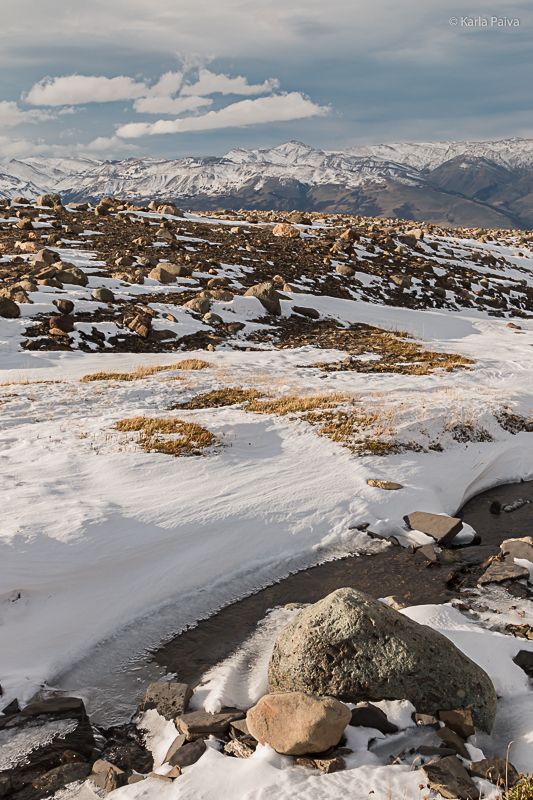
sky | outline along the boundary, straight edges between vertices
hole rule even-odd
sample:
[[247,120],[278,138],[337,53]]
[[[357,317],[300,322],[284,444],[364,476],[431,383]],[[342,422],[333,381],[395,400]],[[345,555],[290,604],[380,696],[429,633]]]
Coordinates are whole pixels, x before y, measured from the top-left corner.
[[356,145],[387,142],[486,139],[533,136],[533,5],[531,1],[499,0],[492,9],[482,0],[197,0],[3,0],[0,39],[0,158],[36,156],[119,158],[148,156],[179,158],[190,155],[221,155],[235,147],[269,147],[294,138],[323,149],[341,149]]

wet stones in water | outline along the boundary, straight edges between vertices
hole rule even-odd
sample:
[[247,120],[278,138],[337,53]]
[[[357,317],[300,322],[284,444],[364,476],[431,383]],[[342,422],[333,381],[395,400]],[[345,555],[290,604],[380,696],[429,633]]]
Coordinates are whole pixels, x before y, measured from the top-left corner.
[[475,724],[488,731],[492,728],[496,707],[496,693],[488,675],[441,634],[424,625],[419,624],[355,589],[343,588],[332,593],[322,600],[300,611],[280,633],[275,643],[269,666],[269,686],[271,692],[288,692],[301,691],[319,695],[329,695],[347,701],[409,699],[421,713],[437,714],[441,710],[471,706]]
[[146,690],[144,698],[139,710],[143,712],[151,709],[155,709],[162,716],[169,720],[173,720],[187,711],[188,705],[192,695],[192,690],[188,684],[176,682],[164,682],[160,681],[151,683]]
[[41,796],[45,796],[53,794],[60,789],[74,782],[84,780],[89,775],[91,768],[89,764],[85,762],[73,762],[58,766],[41,776],[35,779],[32,783],[32,788]]
[[463,526],[461,519],[445,515],[416,511],[405,516],[404,520],[412,530],[418,530],[432,537],[438,543],[443,546],[449,545],[461,530]]
[[151,770],[153,766],[153,758],[151,754],[146,748],[142,735],[134,724],[126,724],[102,731],[107,741],[99,757],[110,762],[125,772],[134,772],[145,773]]
[[445,747],[453,751],[462,758],[469,759],[470,755],[463,739],[456,732],[445,726],[436,731],[437,737],[442,741]]

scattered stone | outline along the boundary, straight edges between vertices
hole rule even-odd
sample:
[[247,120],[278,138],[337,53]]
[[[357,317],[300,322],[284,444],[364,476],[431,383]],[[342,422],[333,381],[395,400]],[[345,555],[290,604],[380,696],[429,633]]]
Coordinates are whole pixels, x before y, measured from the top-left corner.
[[142,712],[152,709],[156,709],[159,714],[169,720],[172,720],[186,712],[192,695],[192,689],[188,684],[176,682],[166,682],[158,681],[150,684],[145,693],[140,709]]
[[370,703],[365,703],[358,706],[352,710],[350,724],[352,726],[359,726],[377,729],[384,734],[390,734],[398,732],[398,727],[389,721],[385,713],[378,707]]
[[42,207],[44,206],[49,207],[53,207],[61,205],[61,198],[59,194],[53,193],[47,193],[49,194],[44,194],[37,197],[35,202],[37,206]]
[[269,667],[269,687],[272,692],[302,692],[337,697],[347,701],[409,699],[421,713],[434,714],[447,708],[471,707],[476,725],[489,732],[492,727],[496,708],[496,693],[488,675],[441,634],[424,625],[419,624],[382,603],[350,588],[343,588],[299,612],[280,633],[275,643]]
[[441,545],[445,546],[451,543],[463,526],[461,519],[446,515],[417,511],[404,516],[404,520],[412,530],[417,530],[431,536]]
[[198,738],[193,741],[188,742],[176,748],[170,757],[166,759],[169,764],[174,767],[176,766],[182,769],[195,763],[201,758],[206,749],[206,745],[203,738]]
[[433,563],[437,563],[439,559],[436,551],[434,545],[428,544],[418,547],[416,552],[422,555],[426,558],[428,562]]
[[471,758],[469,752],[462,738],[456,732],[445,726],[436,731],[437,737],[442,740],[444,746],[454,751],[463,758],[467,759]]
[[457,756],[451,755],[422,767],[427,777],[431,789],[451,800],[479,800],[479,791],[476,785]]
[[494,784],[503,787],[512,787],[519,781],[520,775],[513,765],[506,758],[487,758],[476,762],[472,762],[469,768],[470,774],[473,776],[482,778],[490,781]]
[[367,480],[367,484],[372,487],[378,488],[389,491],[394,491],[402,489],[403,485],[399,483],[392,481],[380,479],[371,479],[373,478]]
[[234,721],[245,717],[245,712],[234,710],[212,714],[202,710],[198,710],[180,715],[176,718],[176,727],[181,733],[185,734],[188,741],[196,739],[200,737],[211,735],[220,737],[225,735],[228,731],[230,723]]
[[252,286],[247,290],[245,291],[244,296],[249,296],[256,297],[267,311],[269,313],[277,316],[281,315],[281,308],[279,294],[273,282],[264,282]]
[[175,276],[170,273],[163,265],[158,265],[151,270],[148,275],[149,279],[155,280],[163,284],[169,284],[175,282]]
[[509,555],[513,558],[525,559],[533,562],[533,536],[526,536],[521,538],[506,539],[501,543],[500,548],[501,552],[505,555]]
[[63,314],[67,315],[71,314],[74,309],[74,304],[71,300],[65,299],[54,299],[53,303],[59,311]]
[[309,307],[293,306],[292,309],[293,313],[300,315],[310,319],[315,319],[315,320],[320,318],[320,312],[313,308]]
[[272,234],[275,236],[293,238],[300,238],[300,232],[298,229],[287,223],[278,223],[272,230]]
[[437,718],[449,728],[464,739],[475,734],[475,728],[473,720],[472,712],[470,708],[460,708],[440,711]]
[[106,303],[112,303],[115,301],[115,297],[113,291],[105,287],[99,287],[92,290],[92,298],[96,301]]
[[531,678],[533,678],[533,651],[527,650],[520,650],[513,659],[514,663],[518,666]]
[[508,581],[520,580],[525,578],[529,578],[529,569],[514,563],[513,558],[507,558],[500,560],[496,558],[491,563],[487,569],[478,580],[478,585],[484,585],[492,583],[502,583]]
[[20,309],[18,304],[11,299],[6,297],[0,297],[0,317],[6,318],[13,319],[20,317]]
[[84,780],[88,776],[91,771],[90,765],[85,762],[74,762],[61,765],[56,767],[42,775],[32,781],[32,787],[39,792],[40,796],[52,794],[71,783]]
[[424,714],[416,712],[413,715],[413,720],[417,726],[429,726],[438,727],[439,723],[437,718],[430,714]]
[[344,770],[346,767],[346,763],[344,759],[341,755],[333,755],[329,757],[318,758],[304,757],[299,757],[295,759],[295,763],[300,766],[316,769],[324,774],[328,774]]
[[234,757],[241,758],[248,758],[254,753],[255,749],[244,740],[234,739],[224,745],[224,752]]
[[309,753],[320,753],[337,744],[351,718],[351,712],[344,704],[331,697],[319,697],[299,692],[266,694],[247,714],[246,719],[249,731],[261,744],[267,744],[280,753],[288,755],[301,755]]
[[90,776],[90,780],[98,787],[107,793],[111,792],[125,784],[127,780],[126,773],[111,763],[103,759],[99,759],[94,762]]
[[496,500],[491,503],[489,510],[490,513],[494,515],[499,515],[501,512],[502,507],[501,506],[501,502],[497,500]]

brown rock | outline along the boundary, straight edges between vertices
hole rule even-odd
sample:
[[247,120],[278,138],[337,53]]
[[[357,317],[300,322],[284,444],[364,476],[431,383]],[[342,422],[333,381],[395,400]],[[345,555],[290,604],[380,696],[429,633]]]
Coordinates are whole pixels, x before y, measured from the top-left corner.
[[379,488],[383,490],[394,491],[398,490],[403,488],[403,485],[397,482],[380,479],[368,479],[367,484],[372,487]]
[[223,736],[228,732],[229,726],[232,721],[244,718],[244,712],[238,711],[230,711],[213,714],[200,710],[180,715],[176,718],[176,726],[179,731],[186,735],[188,741],[201,737],[210,735],[219,736]]
[[502,560],[497,559],[493,560],[487,569],[478,580],[478,585],[483,585],[491,583],[500,583],[512,580],[529,579],[529,569],[514,563],[513,557],[508,557]]
[[469,752],[462,738],[453,730],[445,726],[439,729],[436,733],[439,739],[441,739],[445,746],[454,750],[457,754],[466,759],[470,758]]
[[431,789],[451,800],[479,800],[479,791],[461,762],[456,756],[451,755],[422,767],[427,777]]
[[125,773],[117,767],[106,760],[98,759],[93,765],[90,780],[107,793],[111,792],[123,785],[127,779],[126,773]]
[[249,711],[246,718],[249,731],[260,743],[269,745],[278,752],[287,755],[301,755],[309,753],[322,753],[338,743],[351,718],[351,712],[344,704],[331,697],[320,697],[298,692],[267,694]]
[[398,732],[398,727],[389,721],[385,713],[378,707],[370,703],[363,703],[352,710],[351,715],[350,725],[357,727],[359,726],[377,729],[384,734],[390,734]]
[[200,759],[206,749],[206,745],[203,738],[199,738],[197,739],[186,743],[181,746],[176,748],[171,757],[167,759],[167,763],[174,767],[178,767],[182,769],[193,764]]
[[445,546],[451,542],[463,527],[461,519],[442,514],[437,514],[419,511],[408,514],[404,517],[404,521],[408,524],[411,529],[420,531],[431,536],[440,544]]
[[510,555],[514,558],[526,559],[533,562],[533,536],[527,536],[519,538],[507,539],[502,542],[499,549],[506,555]]
[[20,309],[17,303],[9,298],[5,297],[0,297],[0,317],[14,319],[20,317]]
[[444,723],[445,725],[464,739],[475,734],[475,729],[472,712],[471,708],[459,708],[451,710],[443,710],[438,712],[438,719]]
[[272,232],[274,236],[282,237],[295,238],[300,238],[300,231],[288,223],[279,223],[273,227]]
[[503,787],[511,787],[517,783],[520,777],[518,772],[512,764],[505,758],[488,758],[476,762],[472,762],[469,769],[471,775],[488,780],[497,785]]

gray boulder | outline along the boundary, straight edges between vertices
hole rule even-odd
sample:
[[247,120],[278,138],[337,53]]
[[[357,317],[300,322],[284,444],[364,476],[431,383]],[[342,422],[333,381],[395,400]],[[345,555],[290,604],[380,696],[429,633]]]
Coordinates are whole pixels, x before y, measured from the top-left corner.
[[492,728],[496,707],[496,692],[488,675],[441,634],[408,618],[389,607],[353,589],[343,588],[332,593],[317,603],[303,609],[282,631],[275,644],[269,667],[269,686],[271,692],[288,692],[301,691],[313,694],[333,696],[345,701],[409,699],[418,712],[435,715],[441,710],[471,707],[475,724],[488,732]]

